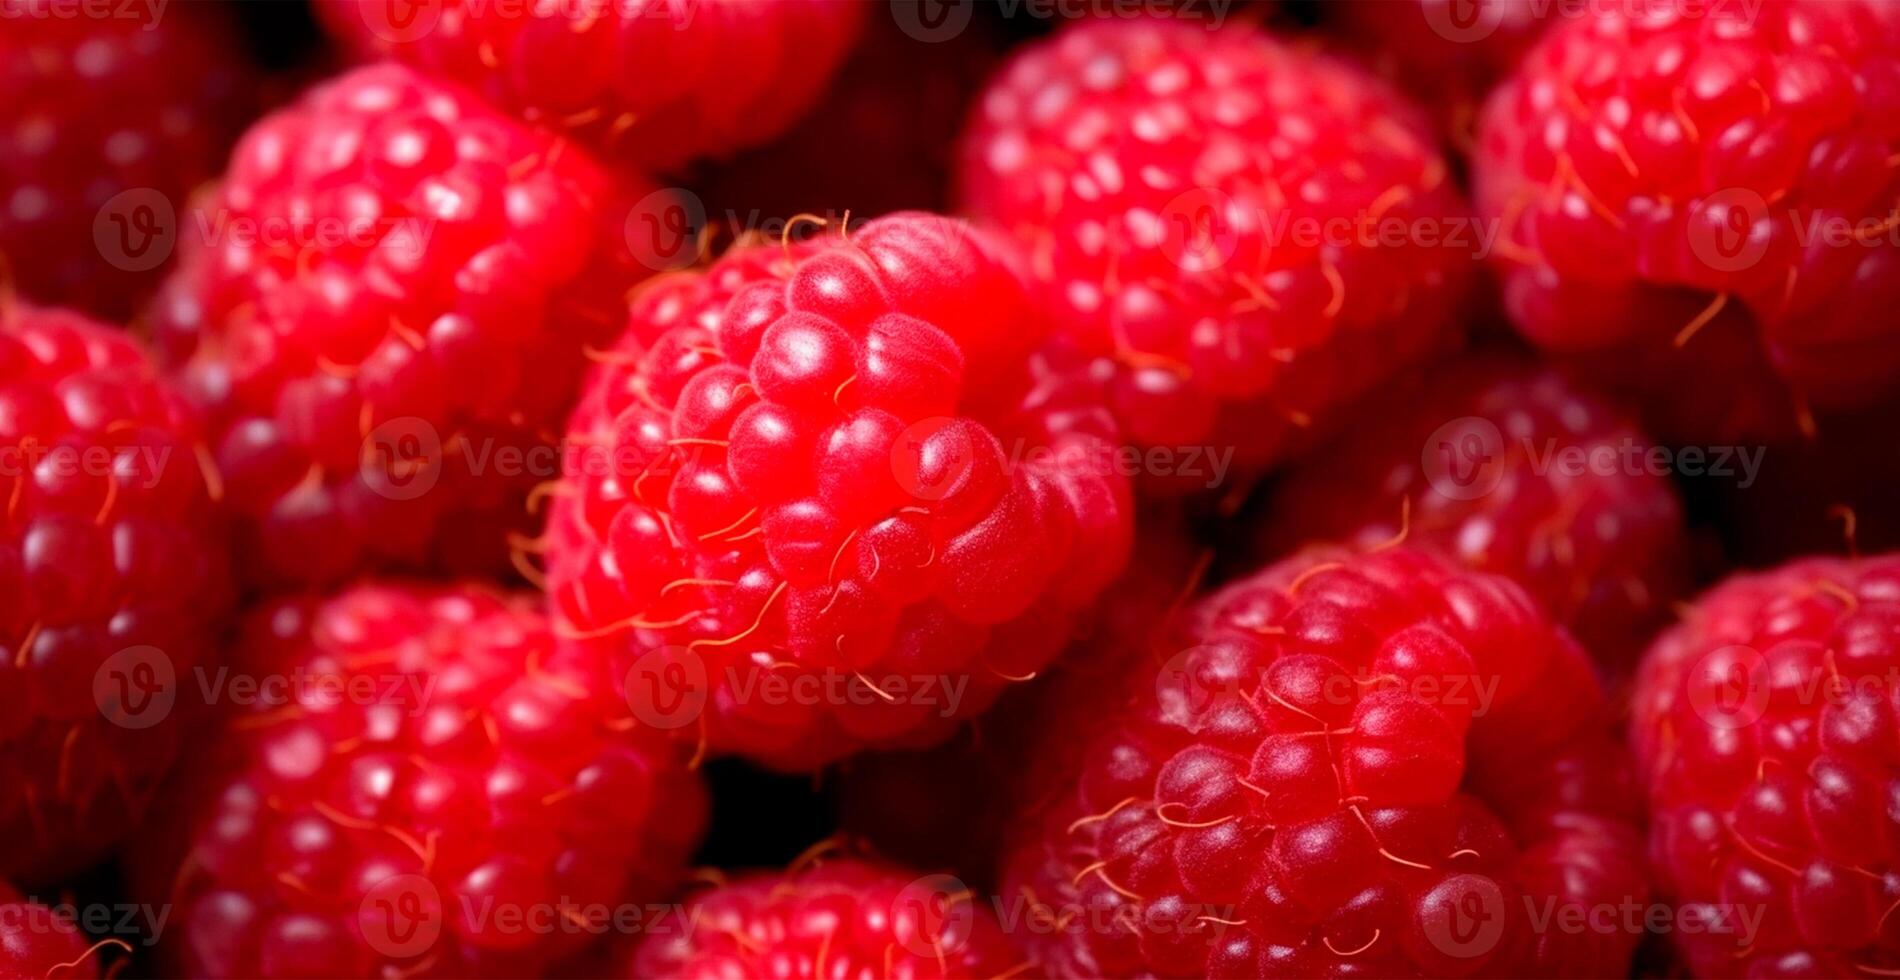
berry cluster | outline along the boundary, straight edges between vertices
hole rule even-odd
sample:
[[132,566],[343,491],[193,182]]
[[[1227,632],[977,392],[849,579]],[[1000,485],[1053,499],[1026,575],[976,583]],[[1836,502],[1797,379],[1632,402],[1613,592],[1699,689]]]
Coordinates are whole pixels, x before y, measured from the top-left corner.
[[1900,976],[1900,558],[1892,429],[1900,407],[1900,5],[1893,0],[1052,5],[840,0],[297,0],[264,4],[0,0],[0,443],[0,976],[894,978]]

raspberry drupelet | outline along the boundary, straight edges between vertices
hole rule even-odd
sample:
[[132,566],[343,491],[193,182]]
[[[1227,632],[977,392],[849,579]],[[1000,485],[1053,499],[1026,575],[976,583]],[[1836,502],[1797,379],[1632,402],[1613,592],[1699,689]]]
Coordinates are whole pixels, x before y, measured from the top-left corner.
[[204,465],[200,429],[185,400],[161,382],[152,360],[128,335],[73,313],[22,306],[0,298],[0,837],[0,875],[32,887],[96,862],[144,817],[161,780],[180,753],[184,712],[172,712],[169,697],[200,667],[213,667],[232,601],[226,535],[215,505],[215,473]]
[[[8,95],[0,111],[0,255],[15,289],[37,302],[68,305],[117,322],[131,315],[155,284],[172,249],[189,192],[216,174],[255,101],[253,69],[243,58],[225,11],[211,4],[157,5],[151,18],[72,16],[73,6],[52,0],[0,0],[0,86]],[[113,6],[121,12],[148,11],[147,4]]]
[[1900,558],[1890,554],[1866,559],[1801,559],[1769,571],[1733,576],[1696,601],[1648,653],[1639,674],[1630,733],[1651,806],[1650,856],[1659,886],[1678,909],[1714,926],[1671,937],[1698,976],[1875,976],[1900,969],[1892,912],[1900,900],[1900,848],[1891,825],[1894,773],[1900,762],[1893,703],[1896,676],[1900,676]]
[[[1151,448],[1230,447],[1243,472],[1277,462],[1342,407],[1449,338],[1465,291],[1472,250],[1451,234],[1466,212],[1423,117],[1390,88],[1348,64],[1287,46],[1248,27],[1214,33],[1182,20],[1130,19],[1081,23],[1017,56],[982,96],[965,138],[960,191],[969,210],[1014,232],[1028,246],[1030,268],[1046,292],[1064,339],[1084,356],[1131,442]],[[1188,483],[1157,473],[1143,484],[1186,490]]]
[[[672,170],[699,158],[721,156],[771,140],[811,109],[856,41],[866,16],[877,7],[857,0],[605,0],[531,5],[527,11],[473,0],[452,0],[407,8],[380,0],[344,0],[316,4],[318,16],[336,36],[371,54],[391,57],[470,88],[497,106],[533,124],[567,134],[612,158],[656,170]],[[402,9],[417,15],[406,20],[391,16]]]
[[1024,814],[1001,894],[1029,905],[1034,920],[1067,924],[1025,933],[1041,969],[1054,976],[1604,976],[1624,974],[1642,928],[1562,930],[1549,915],[1646,901],[1635,788],[1624,749],[1612,739],[1587,661],[1516,584],[1410,548],[1361,553],[1306,552],[1220,590],[1189,614],[1172,656],[1130,673],[1120,695],[1050,711],[1042,755],[1069,760],[1048,806]]
[[1267,557],[1281,556],[1310,541],[1349,540],[1366,548],[1397,537],[1518,581],[1561,623],[1572,631],[1607,675],[1625,678],[1674,601],[1686,594],[1691,580],[1683,508],[1666,472],[1652,468],[1650,439],[1616,407],[1578,383],[1513,355],[1487,351],[1440,362],[1365,406],[1340,438],[1299,465],[1263,502],[1257,552]]
[[165,969],[200,977],[539,976],[612,929],[602,912],[661,900],[678,883],[704,825],[704,791],[674,744],[634,720],[598,649],[557,639],[536,598],[499,594],[478,586],[369,583],[328,598],[275,600],[248,616],[233,650],[223,729],[175,789],[179,806],[129,859],[145,899],[174,908]]
[[780,872],[753,872],[696,892],[659,922],[631,951],[623,976],[642,978],[806,977],[811,978],[875,976],[929,980],[1015,976],[1031,966],[1009,941],[987,901],[950,876],[921,874],[876,861],[853,857],[836,857]]
[[188,220],[181,268],[164,290],[153,316],[160,349],[214,419],[214,454],[241,522],[239,547],[247,580],[266,587],[337,583],[366,568],[490,573],[506,565],[505,531],[526,523],[525,496],[534,484],[559,472],[553,454],[534,451],[554,441],[574,396],[588,344],[606,344],[617,334],[625,290],[643,274],[624,241],[631,200],[651,199],[614,181],[581,151],[507,119],[459,90],[392,64],[357,70],[313,89],[300,102],[261,121],[243,138],[221,183]]
[[797,245],[741,245],[703,271],[661,277],[637,295],[628,332],[597,368],[570,426],[570,477],[556,489],[541,550],[556,615],[585,636],[611,634],[635,659],[627,682],[685,738],[785,770],[810,769],[862,747],[915,747],[943,738],[958,719],[982,710],[1009,682],[1034,675],[1065,643],[1071,618],[1123,567],[1133,532],[1129,486],[1110,458],[1118,437],[1105,409],[1034,350],[1044,328],[1000,242],[958,220],[904,212]]
[[[1900,299],[1900,251],[1890,230],[1900,190],[1893,159],[1900,148],[1900,7],[1866,0],[1814,3],[1770,1],[1748,7],[1717,5],[1698,11],[1666,4],[1611,9],[1552,28],[1486,106],[1473,171],[1478,211],[1503,226],[1497,256],[1508,314],[1525,337],[1644,394],[1654,413],[1679,419],[1680,432],[1658,432],[1681,441],[1756,436],[1814,422],[1811,414],[1864,406],[1900,381],[1900,331],[1889,312]],[[1710,391],[1708,377],[1748,377]]]

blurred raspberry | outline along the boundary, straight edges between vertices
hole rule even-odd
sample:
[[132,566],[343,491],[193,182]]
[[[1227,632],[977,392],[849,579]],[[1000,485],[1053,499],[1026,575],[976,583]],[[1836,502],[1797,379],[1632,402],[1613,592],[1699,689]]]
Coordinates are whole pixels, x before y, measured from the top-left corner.
[[568,439],[578,448],[540,544],[557,615],[586,635],[614,634],[634,659],[631,679],[650,712],[700,744],[787,770],[811,769],[859,748],[929,745],[988,704],[1010,681],[1034,675],[1065,643],[1073,616],[1123,567],[1132,531],[1128,484],[1111,463],[1115,429],[1103,410],[1032,353],[1042,327],[997,242],[958,221],[905,212],[799,246],[742,245],[704,271],[657,279],[634,302],[631,328],[594,373]]
[[198,183],[215,175],[254,102],[256,82],[221,10],[206,3],[159,4],[145,20],[146,4],[87,4],[84,10],[117,12],[114,16],[83,15],[77,5],[51,0],[0,0],[0,89],[7,93],[0,115],[0,253],[15,289],[37,301],[71,305],[116,321],[130,316],[154,284],[178,234],[186,197]]
[[523,500],[532,485],[559,475],[552,443],[582,374],[583,347],[615,336],[627,287],[641,275],[623,231],[640,217],[626,205],[641,189],[622,190],[581,151],[504,119],[459,91],[393,65],[358,70],[310,91],[298,105],[265,118],[245,136],[221,185],[192,214],[181,269],[168,284],[154,315],[161,349],[215,419],[213,449],[244,531],[240,543],[247,580],[258,585],[333,583],[367,567],[494,573],[505,563],[505,532],[528,523]]
[[0,875],[27,884],[43,883],[96,861],[145,817],[159,781],[178,755],[183,720],[170,710],[189,672],[210,664],[231,604],[224,530],[213,505],[218,485],[207,480],[198,426],[181,397],[159,383],[150,357],[123,333],[66,312],[0,304],[0,833],[13,844],[0,853]]
[[333,34],[373,56],[389,56],[474,89],[493,104],[529,122],[573,136],[612,157],[650,169],[671,170],[695,159],[722,156],[769,141],[809,111],[852,46],[872,5],[853,0],[598,0],[510,5],[467,0],[431,0],[411,5],[379,0],[317,3],[316,10]]
[[1277,557],[1313,541],[1348,540],[1367,548],[1398,537],[1517,581],[1582,640],[1595,661],[1611,675],[1624,676],[1690,581],[1683,511],[1667,471],[1653,469],[1651,441],[1610,404],[1548,369],[1503,354],[1483,353],[1443,362],[1365,407],[1343,436],[1306,461],[1262,503],[1258,553]]
[[[1684,441],[1750,437],[1811,423],[1808,412],[1861,407],[1900,383],[1900,334],[1888,312],[1900,301],[1900,257],[1891,220],[1900,191],[1890,160],[1900,148],[1900,6],[1864,0],[1810,4],[1772,0],[1756,5],[1614,7],[1552,29],[1487,105],[1474,170],[1479,211],[1503,226],[1497,256],[1509,314],[1521,332],[1555,354],[1584,356],[1603,375],[1644,393],[1655,415],[1675,419],[1682,429],[1658,434]],[[1712,390],[1707,378],[1733,379]]]
[[786,871],[750,874],[693,894],[683,906],[672,909],[634,950],[622,975],[641,978],[790,977],[895,977],[918,979],[1015,976],[1030,964],[1009,944],[987,901],[948,875],[919,875],[876,862],[846,857]]
[[[1016,57],[984,95],[966,138],[961,190],[969,209],[1014,231],[1030,247],[1032,270],[1045,287],[1066,340],[1092,360],[1089,376],[1103,385],[1130,440],[1144,447],[1230,449],[1243,471],[1277,462],[1315,425],[1449,337],[1475,243],[1456,239],[1465,211],[1423,118],[1394,92],[1351,66],[1284,45],[1247,27],[1217,33],[1181,20],[1086,21]],[[1151,473],[1155,486],[1205,486],[1170,473]]]
[[1487,93],[1514,69],[1524,53],[1547,28],[1554,5],[1514,0],[1396,0],[1378,3],[1352,2],[1327,5],[1327,11],[1337,17],[1337,29],[1346,46],[1363,56],[1377,72],[1409,92],[1430,93],[1423,105],[1437,116],[1441,128],[1453,143],[1464,148],[1475,141],[1478,112]]
[[599,649],[556,639],[536,600],[493,593],[483,587],[366,584],[327,599],[272,602],[249,616],[234,651],[231,680],[210,695],[225,702],[229,722],[175,791],[178,808],[130,857],[139,887],[174,908],[166,970],[199,977],[537,976],[614,928],[614,911],[661,900],[679,880],[704,822],[703,791],[671,745],[632,719]]
[[1584,657],[1516,585],[1401,546],[1367,554],[1308,552],[1227,587],[1199,604],[1158,670],[1134,670],[1119,695],[1051,711],[1039,751],[1074,759],[1051,780],[1052,804],[1024,814],[1001,894],[1030,920],[1069,924],[1025,933],[1043,971],[1054,976],[1462,976],[1623,975],[1641,933],[1640,925],[1571,931],[1554,924],[1579,911],[1646,902],[1635,792],[1621,747],[1607,736],[1603,706]]
[[1900,760],[1893,700],[1900,671],[1900,556],[1800,560],[1765,573],[1734,576],[1697,601],[1651,649],[1640,672],[1630,730],[1652,810],[1651,859],[1660,884],[1685,920],[1696,915],[1710,927],[1676,930],[1671,937],[1696,976],[1877,976],[1900,968],[1900,936],[1889,914],[1900,900],[1900,845],[1892,826],[1893,769]]

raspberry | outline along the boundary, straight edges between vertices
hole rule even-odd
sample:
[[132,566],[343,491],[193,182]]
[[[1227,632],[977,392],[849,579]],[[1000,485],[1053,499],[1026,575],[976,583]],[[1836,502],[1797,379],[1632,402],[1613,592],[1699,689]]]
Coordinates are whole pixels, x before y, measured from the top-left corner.
[[1516,0],[1400,0],[1394,3],[1341,3],[1327,8],[1339,16],[1338,29],[1347,45],[1364,56],[1382,77],[1388,77],[1408,91],[1432,93],[1429,107],[1448,136],[1462,147],[1475,141],[1478,111],[1486,94],[1515,68],[1518,61],[1546,28],[1550,6]]
[[1357,424],[1277,487],[1262,509],[1261,552],[1277,556],[1308,541],[1346,539],[1368,548],[1402,534],[1407,543],[1445,553],[1480,569],[1511,577],[1584,641],[1585,648],[1612,674],[1625,675],[1674,600],[1688,591],[1689,573],[1682,507],[1666,474],[1651,469],[1649,439],[1609,404],[1550,370],[1488,352],[1456,359],[1430,369],[1423,379],[1380,396],[1357,416]]
[[1011,976],[1027,965],[1006,939],[991,910],[953,878],[942,875],[921,876],[873,861],[845,857],[779,873],[751,874],[693,894],[683,906],[672,909],[633,950],[623,976],[712,979],[751,976],[834,977],[880,976],[930,978]]
[[382,0],[316,4],[317,13],[334,34],[372,55],[389,56],[468,86],[500,107],[532,123],[559,130],[645,169],[671,170],[698,158],[721,156],[768,141],[795,122],[817,101],[832,73],[854,44],[869,6],[854,0],[603,0],[531,5],[529,10],[467,0],[444,0],[423,6],[415,19],[392,22],[395,8]]
[[1641,930],[1573,931],[1559,927],[1567,907],[1640,905],[1646,896],[1628,762],[1603,725],[1603,705],[1580,650],[1549,623],[1517,585],[1402,546],[1366,554],[1308,552],[1227,587],[1202,602],[1182,628],[1180,651],[1157,671],[1134,670],[1121,696],[1065,706],[1043,734],[1080,763],[1047,783],[1058,788],[1053,806],[1026,814],[1001,894],[1027,903],[1029,920],[1069,924],[1027,933],[1041,967],[1054,976],[1307,976],[1622,975]]
[[1720,927],[1674,934],[1675,943],[1697,975],[1806,976],[1874,975],[1900,967],[1888,914],[1900,897],[1889,805],[1895,748],[1892,696],[1900,667],[1900,555],[1865,559],[1806,559],[1761,573],[1734,576],[1705,595],[1649,651],[1638,678],[1630,732],[1652,809],[1651,860],[1660,884],[1684,910]]
[[0,876],[35,885],[93,862],[144,816],[158,783],[179,752],[181,719],[169,716],[171,684],[161,668],[182,672],[210,663],[231,602],[224,531],[214,511],[215,484],[207,484],[197,426],[183,399],[159,383],[151,359],[123,333],[66,312],[0,305],[0,835],[15,843],[0,852]]
[[660,899],[679,878],[705,819],[703,791],[674,749],[631,719],[596,647],[557,640],[536,600],[493,593],[482,587],[361,584],[332,598],[277,600],[248,616],[236,646],[229,721],[176,796],[182,807],[155,844],[132,855],[140,884],[175,908],[171,968],[190,976],[537,975],[610,928],[600,912]]
[[[1445,233],[1428,248],[1418,230],[1448,231],[1464,210],[1423,121],[1396,93],[1348,65],[1290,48],[1248,29],[1215,34],[1183,21],[1115,20],[1083,23],[1017,57],[984,95],[966,138],[962,193],[972,212],[1007,226],[1028,244],[1065,338],[1088,358],[1130,440],[1146,447],[1231,446],[1244,470],[1281,459],[1302,432],[1447,338],[1471,260]],[[1373,247],[1388,232],[1404,238],[1396,247]],[[1186,485],[1157,474],[1156,487]]]
[[992,239],[951,219],[905,212],[799,246],[742,245],[704,271],[657,279],[634,302],[631,328],[593,376],[570,426],[570,477],[558,491],[541,547],[556,613],[584,635],[616,634],[636,658],[630,680],[655,720],[711,747],[787,770],[811,769],[863,746],[912,747],[944,738],[958,718],[983,709],[1010,680],[1033,675],[1065,642],[1069,620],[1126,562],[1132,516],[1126,479],[1102,460],[1117,437],[1104,411],[1030,350],[1042,331],[1019,280]]
[[[1771,0],[1755,9],[1716,5],[1700,16],[1671,5],[1642,5],[1564,24],[1548,33],[1486,107],[1474,173],[1479,211],[1504,225],[1499,257],[1507,310],[1521,333],[1556,353],[1589,355],[1653,402],[1711,402],[1683,438],[1708,439],[1718,424],[1749,435],[1783,418],[1810,422],[1808,411],[1861,407],[1900,381],[1900,332],[1886,314],[1900,299],[1900,250],[1889,232],[1897,191],[1889,160],[1900,147],[1900,17],[1892,5],[1854,1],[1807,4]],[[1679,362],[1678,377],[1763,375],[1767,384],[1669,385],[1647,376],[1656,362]]]
[[[622,227],[632,219],[605,172],[574,148],[508,121],[461,92],[394,65],[348,73],[256,125],[244,138],[217,193],[194,214],[184,256],[156,311],[161,348],[215,418],[214,452],[243,525],[240,547],[250,580],[266,584],[332,583],[366,567],[490,572],[505,559],[504,530],[527,519],[522,499],[536,480],[534,461],[569,408],[589,344],[609,341],[636,271]],[[559,473],[548,453],[540,480]]]
[[0,0],[0,86],[9,94],[0,115],[0,252],[18,289],[39,302],[69,304],[117,321],[131,315],[170,252],[176,210],[194,186],[215,174],[251,103],[252,68],[231,54],[238,47],[221,13],[208,4],[182,4],[147,22],[126,18],[73,17],[71,7],[51,0]]
[[22,979],[60,977],[75,980],[93,980],[100,975],[83,934],[70,920],[57,915],[49,908],[29,901],[8,885],[0,882],[0,977]]

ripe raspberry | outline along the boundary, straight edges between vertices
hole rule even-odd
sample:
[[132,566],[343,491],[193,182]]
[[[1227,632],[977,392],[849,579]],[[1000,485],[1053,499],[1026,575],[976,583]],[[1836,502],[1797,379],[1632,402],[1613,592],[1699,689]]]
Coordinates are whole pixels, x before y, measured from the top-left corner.
[[[1005,224],[1032,247],[1032,268],[1047,290],[1066,339],[1088,357],[1130,439],[1147,447],[1232,447],[1243,470],[1275,462],[1298,435],[1446,338],[1471,259],[1449,232],[1464,209],[1422,119],[1398,95],[1350,66],[1291,48],[1247,29],[1215,34],[1183,21],[1115,20],[1083,23],[1019,56],[984,95],[965,147],[962,194],[973,213]],[[1156,485],[1189,485],[1157,474]],[[1388,233],[1402,240],[1374,247]],[[1440,233],[1427,247],[1422,231]]]
[[[659,899],[677,882],[704,822],[703,791],[671,745],[635,723],[594,647],[557,640],[536,601],[492,593],[481,587],[367,584],[330,599],[278,600],[249,616],[235,649],[229,723],[179,791],[179,818],[131,857],[143,888],[174,903],[173,970],[208,977],[475,975],[536,976],[609,929],[602,911]],[[237,678],[256,683],[256,697],[245,696]]]
[[[335,35],[371,55],[392,57],[476,90],[492,103],[532,123],[561,131],[644,169],[671,170],[698,158],[722,156],[772,139],[802,116],[817,100],[835,69],[854,44],[869,5],[851,0],[603,0],[531,5],[529,10],[466,0],[436,0],[417,9],[392,5],[383,0],[316,4],[317,13]],[[397,21],[392,12],[413,9],[414,19]]]
[[91,951],[83,933],[68,919],[54,914],[53,910],[29,901],[10,886],[0,882],[0,976],[12,980],[42,980],[53,977],[90,980],[99,976],[98,963],[91,958]]
[[571,404],[587,345],[612,339],[627,286],[638,277],[622,231],[630,217],[608,176],[581,152],[503,118],[462,93],[394,65],[346,74],[256,125],[244,139],[218,192],[193,215],[182,266],[156,310],[160,345],[216,419],[214,451],[245,529],[241,549],[254,581],[295,584],[334,582],[366,566],[488,571],[505,559],[504,528],[524,521],[526,489],[559,472],[551,452],[538,473],[517,454],[543,445]]
[[556,614],[589,635],[615,633],[636,658],[631,680],[649,711],[701,743],[788,770],[813,768],[863,746],[920,746],[948,735],[956,718],[982,710],[1010,680],[1034,674],[1065,642],[1069,618],[1121,569],[1129,546],[1131,514],[1127,481],[1102,460],[1116,437],[1107,415],[1030,354],[1041,327],[1016,275],[991,239],[953,220],[905,212],[798,247],[741,246],[703,272],[658,279],[635,300],[631,328],[596,372],[570,426],[570,480],[558,492],[542,546]]
[[1614,675],[1626,675],[1673,601],[1688,590],[1689,574],[1682,508],[1667,474],[1651,469],[1649,439],[1610,405],[1551,371],[1510,357],[1486,353],[1448,361],[1364,408],[1347,435],[1304,464],[1264,502],[1260,553],[1280,556],[1309,541],[1348,540],[1367,548],[1404,533],[1406,543],[1442,553],[1517,581],[1559,621],[1578,635],[1597,663]]
[[1704,596],[1650,649],[1639,676],[1630,732],[1652,808],[1651,856],[1660,884],[1686,914],[1720,915],[1721,929],[1675,933],[1675,942],[1696,975],[1803,976],[1877,975],[1900,967],[1900,952],[1889,914],[1900,897],[1889,805],[1896,754],[1892,700],[1900,670],[1900,555],[1865,559],[1810,559],[1729,579]]
[[1487,93],[1513,70],[1525,52],[1545,30],[1551,6],[1519,0],[1400,0],[1390,3],[1342,3],[1327,6],[1339,19],[1338,28],[1347,47],[1362,54],[1379,74],[1411,92],[1430,92],[1429,108],[1452,141],[1463,148],[1475,140],[1478,111]]
[[18,290],[40,302],[69,304],[117,321],[130,315],[155,281],[157,267],[169,256],[178,212],[191,188],[216,173],[251,104],[251,69],[232,53],[239,50],[220,11],[208,4],[179,4],[151,20],[72,16],[73,6],[46,0],[0,0],[0,88],[8,94],[0,114],[0,251]]
[[151,360],[123,333],[66,312],[0,305],[0,834],[13,843],[0,854],[0,876],[37,884],[85,866],[101,856],[143,816],[159,781],[178,754],[181,719],[168,716],[170,685],[161,668],[182,672],[210,662],[231,602],[225,538],[203,470],[197,425],[182,399],[159,383]]
[[638,978],[819,977],[877,976],[927,978],[1012,976],[1026,965],[1023,956],[1011,947],[988,904],[948,875],[922,875],[864,859],[839,858],[801,869],[748,875],[693,894],[683,906],[673,909],[632,952],[623,975]]
[[1553,352],[1594,355],[1622,376],[1631,364],[1679,360],[1699,380],[1745,370],[1769,374],[1771,384],[1664,386],[1640,375],[1630,380],[1656,402],[1736,402],[1682,437],[1706,440],[1723,421],[1742,432],[1818,410],[1861,406],[1900,380],[1900,334],[1888,313],[1900,298],[1900,251],[1891,232],[1897,190],[1890,160],[1900,147],[1900,7],[1859,0],[1814,4],[1770,0],[1762,5],[1714,5],[1696,14],[1674,5],[1642,5],[1560,25],[1548,34],[1486,108],[1474,172],[1479,211],[1504,225],[1499,256],[1508,312],[1522,333]]
[[1051,714],[1047,740],[1080,763],[1048,784],[1068,789],[1044,812],[1028,814],[1001,893],[1028,902],[1030,920],[1067,925],[1027,932],[1042,969],[1056,976],[1462,976],[1621,975],[1641,931],[1566,931],[1562,907],[1643,902],[1645,889],[1627,761],[1602,726],[1602,704],[1580,651],[1509,582],[1403,547],[1365,554],[1309,553],[1276,565],[1205,599],[1185,625],[1178,652],[1158,672],[1134,671],[1122,695]]

